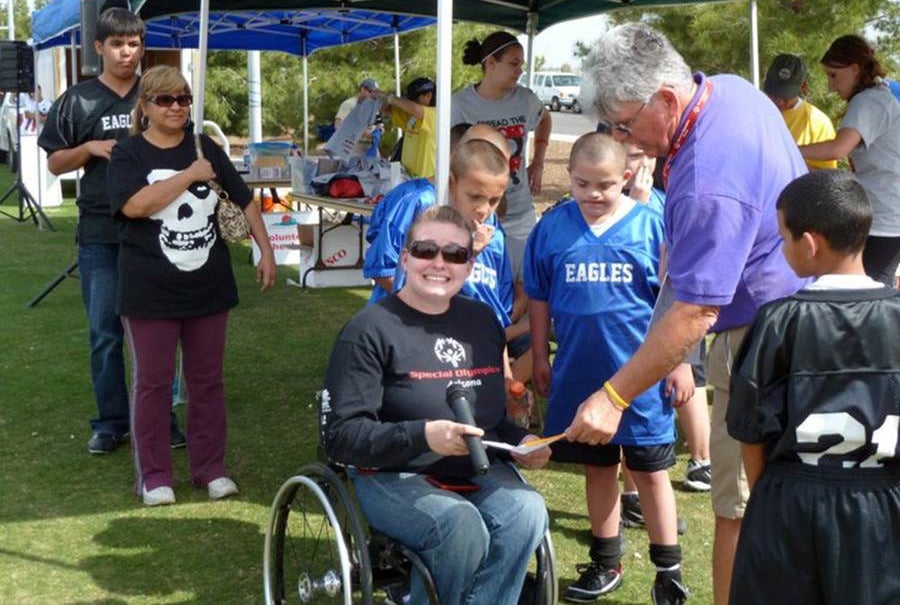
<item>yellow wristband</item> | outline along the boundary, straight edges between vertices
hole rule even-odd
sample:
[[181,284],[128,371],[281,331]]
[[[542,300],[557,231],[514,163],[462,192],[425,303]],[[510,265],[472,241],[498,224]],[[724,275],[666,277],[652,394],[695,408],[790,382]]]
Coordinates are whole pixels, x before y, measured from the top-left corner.
[[611,401],[614,406],[621,411],[625,411],[630,406],[630,402],[626,402],[618,393],[614,388],[609,381],[606,381],[603,386]]

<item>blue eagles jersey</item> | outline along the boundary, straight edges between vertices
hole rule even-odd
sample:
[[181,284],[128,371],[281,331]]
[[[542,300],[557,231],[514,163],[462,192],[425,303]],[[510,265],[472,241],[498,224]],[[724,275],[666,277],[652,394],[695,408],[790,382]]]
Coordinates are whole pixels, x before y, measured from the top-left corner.
[[[639,203],[598,238],[587,225],[576,202],[572,200],[544,214],[527,240],[524,263],[525,289],[531,298],[547,302],[558,344],[552,371],[552,381],[544,433],[550,436],[563,431],[573,420],[576,409],[589,395],[598,390],[627,361],[643,342],[659,288],[659,250],[664,237],[662,216]],[[636,398],[624,415],[612,443],[643,446],[671,443],[675,439],[672,407],[663,399],[664,384],[659,383]]]
[[[400,253],[403,248],[407,231],[415,219],[422,211],[435,204],[435,188],[427,179],[414,179],[400,184],[388,193],[376,206],[371,216],[371,221],[366,237],[370,245],[365,254],[363,273],[364,277],[369,278],[393,277],[399,262]],[[387,292],[380,286],[375,284],[367,304],[372,304],[387,296]]]
[[665,197],[665,193],[660,189],[653,187],[651,190],[650,197],[645,205],[662,215],[664,215]]
[[[510,326],[514,293],[512,269],[505,245],[505,234],[496,215],[492,214],[485,222],[495,228],[494,234],[489,242],[475,258],[473,267],[463,286],[461,293],[466,296],[483,302],[489,305],[504,328]],[[394,292],[400,291],[405,283],[405,273],[398,264],[394,277]],[[410,223],[416,219],[412,216]]]

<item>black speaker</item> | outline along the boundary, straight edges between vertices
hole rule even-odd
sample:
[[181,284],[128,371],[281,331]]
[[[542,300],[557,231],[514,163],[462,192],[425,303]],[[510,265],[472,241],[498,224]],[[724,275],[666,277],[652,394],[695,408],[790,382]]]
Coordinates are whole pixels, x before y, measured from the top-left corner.
[[96,29],[97,21],[100,10],[101,0],[82,0],[80,4],[81,9],[80,18],[81,53],[81,64],[80,71],[82,75],[98,75],[101,71],[101,59],[94,49],[94,43],[96,36]]
[[33,49],[24,41],[16,41],[0,40],[0,90],[11,92],[31,92],[35,90]]

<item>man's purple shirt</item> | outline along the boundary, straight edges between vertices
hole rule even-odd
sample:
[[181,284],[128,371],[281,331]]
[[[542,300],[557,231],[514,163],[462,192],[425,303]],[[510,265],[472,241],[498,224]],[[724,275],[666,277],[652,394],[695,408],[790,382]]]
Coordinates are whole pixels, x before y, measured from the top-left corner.
[[[666,194],[665,223],[669,278],[677,300],[687,303],[720,307],[719,318],[712,330],[716,332],[749,324],[760,306],[772,300],[792,294],[803,287],[806,282],[795,275],[782,255],[775,204],[780,193],[789,182],[807,172],[806,165],[778,110],[767,97],[742,78],[730,75],[708,77],[713,85],[712,93],[684,144],[672,162]],[[699,90],[686,109],[676,133],[684,126],[685,117],[696,103],[707,81],[704,73],[694,75]]]

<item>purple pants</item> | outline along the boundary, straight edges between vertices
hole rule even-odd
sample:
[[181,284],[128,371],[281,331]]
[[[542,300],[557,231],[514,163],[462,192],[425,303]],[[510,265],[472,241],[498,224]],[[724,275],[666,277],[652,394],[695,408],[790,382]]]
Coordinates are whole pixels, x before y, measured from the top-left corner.
[[226,433],[226,421],[223,367],[228,311],[206,316],[178,319],[151,319],[121,317],[132,356],[132,379],[130,403],[131,420],[130,425],[136,477],[135,491],[139,496],[144,486],[148,491],[160,486],[173,486],[170,440],[170,411],[177,345],[181,342],[184,377],[188,394],[187,419],[187,447],[192,483],[201,488],[214,479],[227,476],[224,464]]

